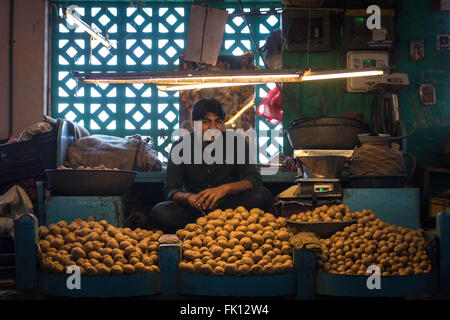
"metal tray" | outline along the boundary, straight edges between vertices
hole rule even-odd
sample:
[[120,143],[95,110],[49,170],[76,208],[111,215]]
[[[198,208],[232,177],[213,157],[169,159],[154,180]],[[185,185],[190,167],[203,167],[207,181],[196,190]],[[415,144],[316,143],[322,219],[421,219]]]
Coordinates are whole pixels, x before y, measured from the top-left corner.
[[296,273],[292,272],[282,274],[264,275],[238,276],[232,276],[226,275],[220,276],[188,273],[184,272],[178,272],[178,293],[181,294],[203,296],[241,297],[262,297],[283,296],[294,295],[297,291]]
[[297,230],[297,232],[312,232],[321,238],[327,238],[337,232],[342,230],[346,227],[351,225],[358,220],[354,220],[347,222],[296,222],[288,220],[287,225]]
[[120,196],[124,194],[130,189],[134,182],[137,171],[117,170],[62,170],[52,169],[50,170],[45,170],[50,188],[54,195],[81,196]]
[[81,289],[67,289],[68,274],[51,274],[38,271],[38,288],[40,293],[44,295],[50,296],[86,298],[91,297],[133,297],[153,295],[161,293],[161,275],[159,272],[116,276],[81,276]]

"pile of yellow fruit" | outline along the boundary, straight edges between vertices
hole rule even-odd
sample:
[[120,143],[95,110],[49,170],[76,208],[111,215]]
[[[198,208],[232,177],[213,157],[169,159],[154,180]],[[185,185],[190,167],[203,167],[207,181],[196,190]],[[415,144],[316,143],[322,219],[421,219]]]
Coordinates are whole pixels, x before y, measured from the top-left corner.
[[413,275],[431,272],[431,263],[426,251],[427,244],[421,229],[417,230],[408,229],[381,221],[370,209],[354,213],[358,223],[348,226],[342,231],[336,233],[328,239],[321,239],[322,247],[322,252],[319,256],[318,263],[319,271],[331,273],[351,275],[365,275],[368,267],[374,265],[379,266],[382,276]]
[[295,222],[347,222],[351,221],[356,220],[355,213],[351,213],[350,208],[342,203],[338,205],[333,205],[329,206],[325,205],[318,207],[311,211],[302,212],[297,214],[292,215],[289,220]]
[[39,246],[42,253],[42,264],[44,271],[52,273],[65,273],[67,267],[73,265],[80,267],[81,273],[92,276],[98,275],[102,276],[140,273],[159,272],[158,261],[158,239],[163,234],[160,230],[155,232],[146,230],[114,227],[103,220],[96,222],[92,216],[85,220],[77,219],[69,224],[65,221],[60,221],[47,227],[43,226],[39,227]]
[[247,211],[243,206],[235,209],[216,210],[203,217],[198,218],[195,224],[189,224],[183,229],[176,232],[177,236],[183,241],[183,258],[179,265],[180,270],[187,272],[220,275],[255,275],[281,273],[293,271],[292,248],[289,242],[291,234],[286,231],[286,219],[281,217],[277,218],[270,214],[256,208]]

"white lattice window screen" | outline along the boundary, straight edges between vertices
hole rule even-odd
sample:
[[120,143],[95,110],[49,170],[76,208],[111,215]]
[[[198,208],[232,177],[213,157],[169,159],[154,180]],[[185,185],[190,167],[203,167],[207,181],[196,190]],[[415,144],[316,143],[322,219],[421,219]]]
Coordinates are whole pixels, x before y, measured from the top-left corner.
[[[179,65],[178,57],[185,49],[190,4],[176,3],[169,5],[158,3],[137,8],[121,3],[94,5],[76,3],[79,8],[76,9],[84,21],[106,34],[115,48],[110,51],[96,41],[91,42],[88,35],[79,28],[73,29],[53,14],[52,51],[52,116],[62,117],[86,127],[93,134],[106,134],[126,137],[135,134],[151,137],[159,159],[166,162],[171,143],[170,138],[173,130],[178,128],[178,92],[165,93],[158,90],[152,85],[137,84],[123,85],[104,84],[94,85],[78,85],[71,75],[71,71],[96,72],[118,72],[156,70],[172,70]],[[221,54],[239,55],[251,50],[255,53],[245,21],[240,17],[229,18],[224,35],[224,42]],[[254,31],[261,47],[271,30],[279,27],[279,15],[265,15],[252,20],[252,25],[257,25]],[[270,139],[266,154],[259,154],[260,161],[265,162],[282,148],[282,138]],[[256,118],[256,127],[259,132],[267,132],[271,129],[281,130],[281,125],[273,126],[260,116]],[[255,87],[257,104],[273,86],[269,84]],[[264,143],[268,138],[260,137],[259,144]],[[258,56],[255,61],[261,67],[262,61]],[[227,8],[229,13],[233,13],[237,8]],[[268,9],[261,8],[262,13]]]

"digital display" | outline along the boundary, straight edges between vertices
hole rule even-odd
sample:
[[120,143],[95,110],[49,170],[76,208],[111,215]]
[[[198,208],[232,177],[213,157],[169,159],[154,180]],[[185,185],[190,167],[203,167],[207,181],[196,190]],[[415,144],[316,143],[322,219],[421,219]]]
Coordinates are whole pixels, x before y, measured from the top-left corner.
[[362,60],[363,68],[372,67],[376,67],[376,60],[374,59],[364,59]]

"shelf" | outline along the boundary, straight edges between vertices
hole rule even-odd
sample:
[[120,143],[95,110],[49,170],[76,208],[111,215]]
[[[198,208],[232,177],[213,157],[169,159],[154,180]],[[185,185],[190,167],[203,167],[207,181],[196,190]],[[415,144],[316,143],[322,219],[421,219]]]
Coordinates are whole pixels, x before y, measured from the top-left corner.
[[[274,175],[262,175],[262,179],[264,183],[295,183],[295,179],[298,173],[295,172],[279,172]],[[139,172],[136,176],[135,183],[164,183],[165,177],[165,171],[161,171],[159,172]]]

